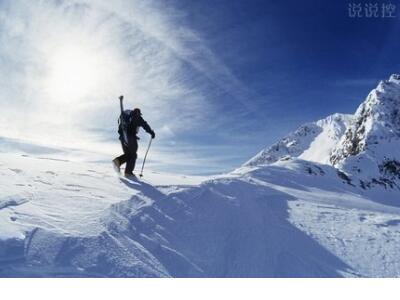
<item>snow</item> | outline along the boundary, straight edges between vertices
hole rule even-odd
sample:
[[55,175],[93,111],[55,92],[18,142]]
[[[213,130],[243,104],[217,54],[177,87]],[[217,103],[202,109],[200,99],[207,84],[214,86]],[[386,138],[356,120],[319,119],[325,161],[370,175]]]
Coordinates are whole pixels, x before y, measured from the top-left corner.
[[[58,149],[7,138],[0,138],[0,277],[7,277],[400,277],[400,261],[398,246],[400,239],[400,209],[397,167],[400,128],[396,111],[400,93],[398,75],[394,75],[387,81],[383,81],[370,94],[354,115],[335,114],[319,121],[303,125],[296,131],[257,155],[247,163],[232,172],[215,176],[190,176],[160,173],[147,169],[143,180],[129,180],[114,173],[110,163],[74,161],[71,149]],[[392,163],[388,169],[381,168],[386,161]]]
[[334,165],[348,173],[356,174],[363,181],[368,182],[388,180],[393,184],[397,184],[395,178],[386,174],[382,167],[387,161],[396,161],[400,159],[400,117],[398,109],[400,102],[400,83],[398,75],[392,75],[389,80],[380,82],[377,87],[370,92],[366,99],[358,108],[354,116],[354,120],[333,151],[334,155],[333,160]]
[[[41,157],[2,153],[0,157],[0,179],[2,183],[0,218],[0,276],[97,277],[340,277],[398,276],[398,259],[396,249],[399,238],[400,208],[376,201],[376,195],[343,182],[333,167],[298,159],[283,161],[260,167],[245,167],[233,173],[208,178],[149,173],[142,182],[130,181],[113,174],[111,165],[45,159]],[[392,200],[398,195],[394,192],[379,190]]]
[[330,156],[332,151],[336,146],[339,141],[342,137],[350,123],[352,116],[348,115],[340,114],[335,114],[324,119],[317,121],[316,123],[322,130],[320,134],[310,143],[309,148],[305,149],[303,153],[298,157],[305,160],[317,162],[324,164],[330,164]]
[[[127,198],[132,195],[132,190],[121,183],[118,176],[111,172],[108,165],[65,161],[24,155],[20,156],[5,154],[0,154],[1,161],[6,163],[1,164],[2,195],[0,199],[0,214],[7,208],[19,207],[12,215],[17,220],[12,223],[19,227],[18,234],[29,228],[34,228],[39,225],[45,229],[52,230],[63,234],[86,235],[98,234],[102,230],[98,215],[112,204]],[[154,184],[163,185],[174,182],[178,185],[189,185],[198,182],[201,178],[176,175],[172,176],[150,173],[145,176],[146,180],[150,179]]]
[[368,188],[379,185],[390,187],[400,187],[400,115],[399,111],[400,99],[400,75],[392,74],[388,80],[380,81],[377,87],[370,92],[363,103],[359,106],[354,115],[334,114],[318,121],[305,124],[273,145],[268,147],[244,164],[244,167],[261,166],[296,158],[333,166],[343,172],[358,185]]
[[254,157],[244,164],[244,166],[254,166],[273,163],[289,157],[298,157],[304,159],[321,163],[329,163],[330,157],[332,151],[344,134],[352,119],[352,115],[340,114],[336,113],[318,121],[305,124],[301,126],[294,132],[288,135],[270,147],[263,150]]

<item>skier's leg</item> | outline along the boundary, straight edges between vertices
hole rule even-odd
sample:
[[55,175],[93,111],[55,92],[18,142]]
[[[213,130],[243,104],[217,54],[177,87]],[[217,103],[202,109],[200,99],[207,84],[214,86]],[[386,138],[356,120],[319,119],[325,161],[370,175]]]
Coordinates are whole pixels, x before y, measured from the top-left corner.
[[122,155],[117,157],[113,160],[114,164],[118,166],[119,167],[126,162],[126,155],[124,154]]
[[121,155],[113,159],[112,161],[114,169],[116,172],[120,173],[120,169],[121,165],[125,163],[127,160],[127,151],[129,151],[125,145],[121,142],[121,144],[124,154]]
[[120,155],[122,156],[117,157],[118,160],[120,164],[121,165],[127,162],[127,154],[129,151],[128,147],[126,147],[122,142],[121,144],[124,154]]
[[132,158],[132,170],[136,169],[135,168],[136,161],[137,159],[137,157],[138,143],[136,138],[131,148]]
[[136,152],[138,147],[137,141],[138,140],[134,139],[133,140],[129,142],[128,148],[129,152],[129,155],[127,159],[127,163],[125,171],[125,174],[132,174],[134,169],[137,156]]
[[128,150],[126,154],[126,163],[125,174],[128,175],[132,174],[133,170],[133,166],[132,155],[130,147],[128,147]]

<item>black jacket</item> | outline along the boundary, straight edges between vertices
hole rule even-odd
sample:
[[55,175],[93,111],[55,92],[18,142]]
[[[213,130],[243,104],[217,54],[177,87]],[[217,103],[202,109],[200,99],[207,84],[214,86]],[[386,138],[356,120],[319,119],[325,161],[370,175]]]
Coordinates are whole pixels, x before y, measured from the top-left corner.
[[[152,135],[154,134],[154,132],[147,122],[143,119],[141,115],[131,113],[127,127],[126,132],[128,140],[133,139],[131,138],[138,139],[137,134],[139,130],[140,126],[141,127],[148,133]],[[121,122],[118,129],[119,137],[119,138],[122,142],[124,139],[123,128]]]

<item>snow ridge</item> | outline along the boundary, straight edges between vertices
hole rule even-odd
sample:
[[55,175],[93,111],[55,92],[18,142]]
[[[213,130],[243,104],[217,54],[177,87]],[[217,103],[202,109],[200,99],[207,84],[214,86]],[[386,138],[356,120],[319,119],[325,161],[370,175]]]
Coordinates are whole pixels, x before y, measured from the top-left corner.
[[350,115],[336,113],[318,121],[305,124],[301,126],[295,131],[273,145],[263,150],[254,157],[245,163],[244,166],[257,166],[271,164],[280,160],[297,157],[308,160],[328,164],[331,152],[346,130],[352,118]]

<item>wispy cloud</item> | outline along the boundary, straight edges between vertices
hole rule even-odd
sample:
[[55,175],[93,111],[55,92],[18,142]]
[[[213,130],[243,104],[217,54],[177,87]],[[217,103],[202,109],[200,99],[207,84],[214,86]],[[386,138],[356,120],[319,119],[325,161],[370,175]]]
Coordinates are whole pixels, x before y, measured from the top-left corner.
[[[119,108],[116,96],[126,94],[126,105],[130,107],[139,106],[151,125],[157,129],[159,144],[158,156],[162,162],[174,164],[177,156],[188,165],[200,159],[194,154],[174,153],[173,157],[167,153],[167,149],[179,141],[179,134],[209,124],[211,115],[203,113],[215,111],[211,89],[203,77],[241,103],[246,111],[257,111],[248,99],[254,96],[217,57],[207,46],[201,35],[184,25],[185,13],[157,1],[30,1],[8,0],[0,3],[0,102],[3,115],[0,122],[0,135],[41,141],[45,143],[94,149],[109,153],[119,151],[118,143],[110,144],[110,138],[114,135]],[[74,78],[73,65],[77,60],[81,61]],[[226,117],[221,117],[213,123],[226,122]],[[87,77],[94,79],[90,83]]]

